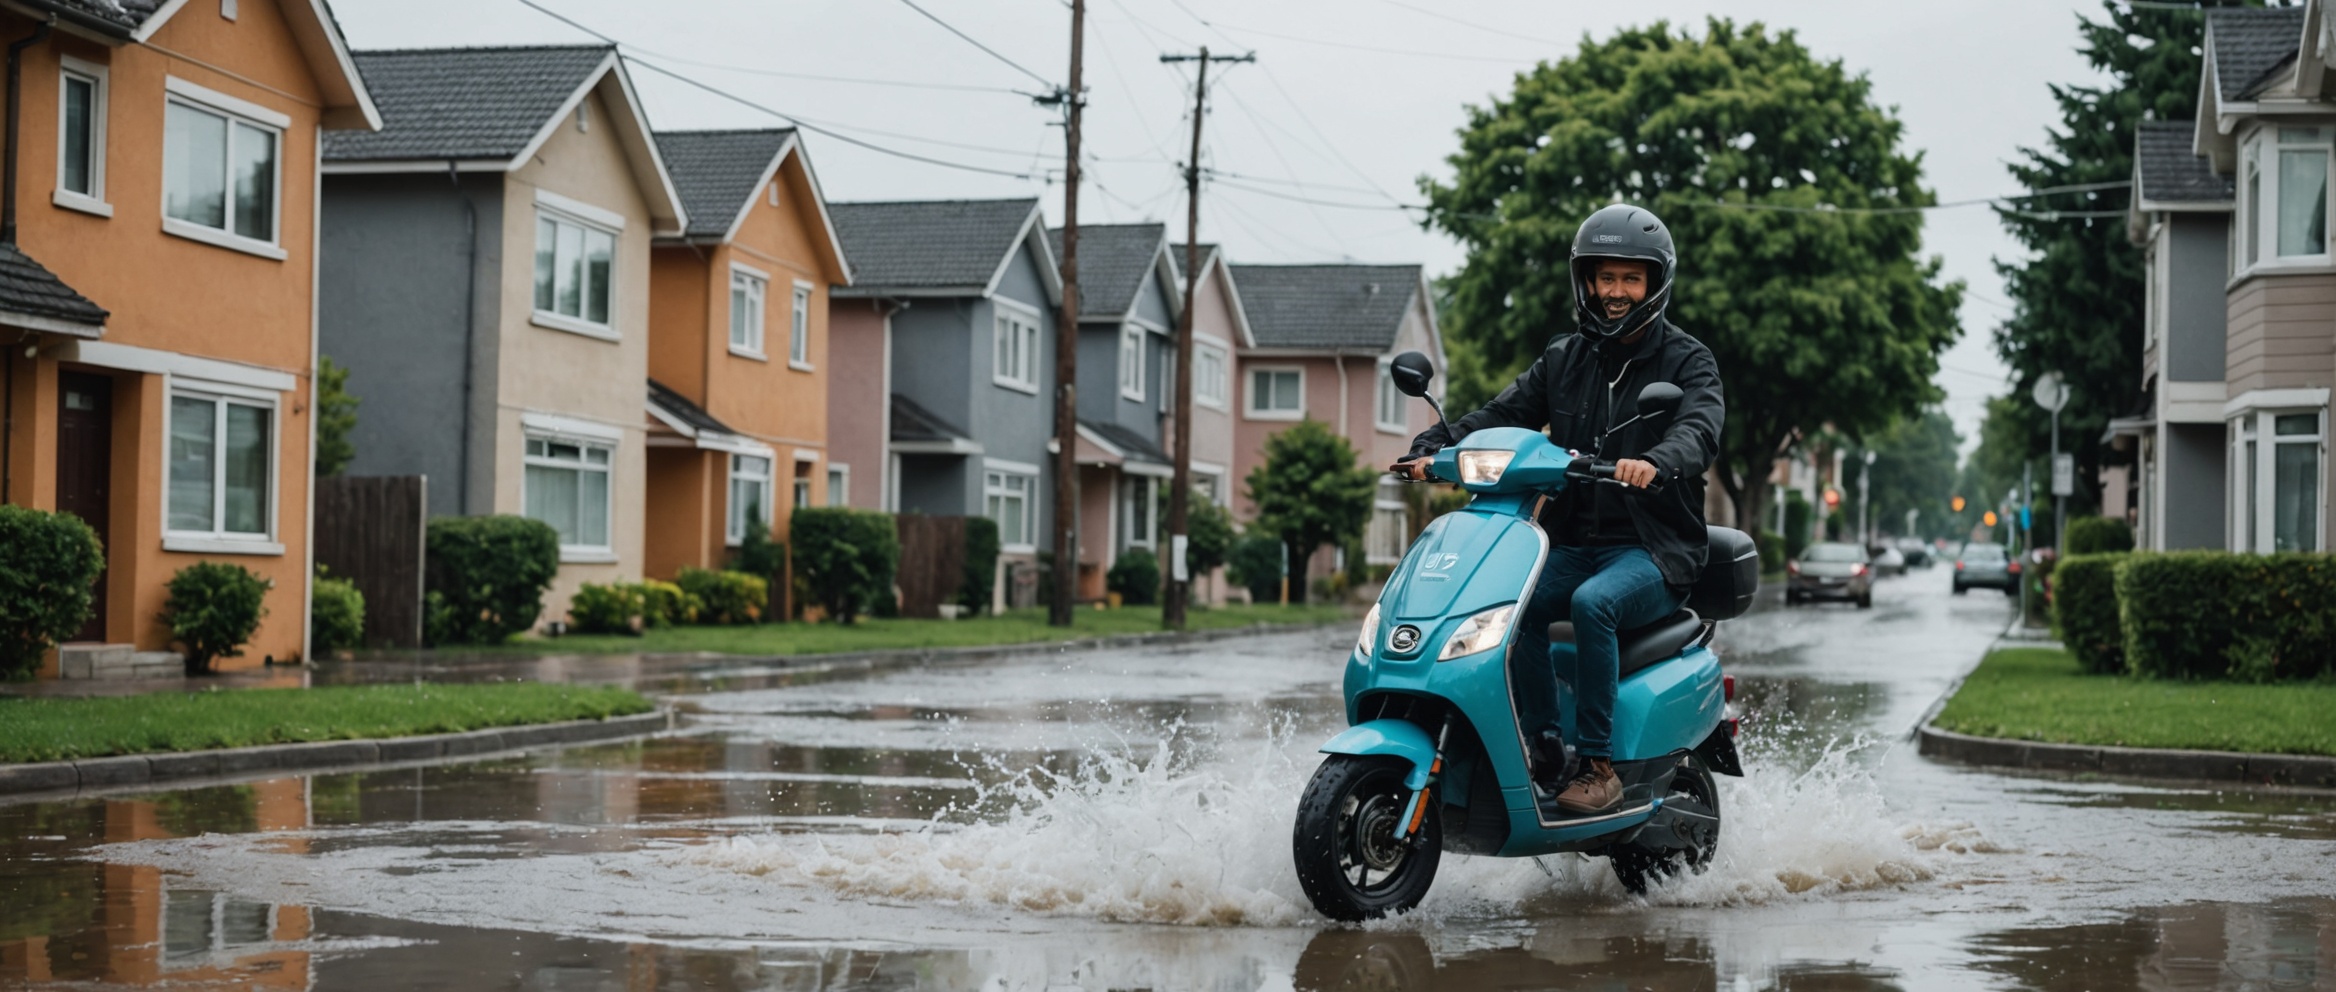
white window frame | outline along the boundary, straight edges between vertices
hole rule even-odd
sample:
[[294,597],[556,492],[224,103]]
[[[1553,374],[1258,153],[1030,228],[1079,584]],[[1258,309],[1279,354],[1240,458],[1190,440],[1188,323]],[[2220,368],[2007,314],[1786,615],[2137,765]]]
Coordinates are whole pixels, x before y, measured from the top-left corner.
[[[1383,483],[1378,487],[1374,500],[1372,515],[1366,529],[1365,551],[1367,564],[1392,564],[1400,560],[1408,545],[1408,507],[1401,499],[1391,496],[1396,491],[1391,484]],[[1393,554],[1383,554],[1376,545],[1382,533],[1392,533]],[[1385,527],[1392,527],[1393,531],[1381,531]],[[1387,518],[1390,513],[1394,515],[1392,521]]]
[[[529,246],[528,259],[531,324],[613,342],[622,340],[615,326],[622,302],[618,289],[623,261],[623,246],[621,216],[539,190],[535,222],[530,227],[536,233]],[[563,224],[606,235],[611,241],[606,310],[608,321],[597,323],[583,316],[589,309],[588,297],[579,296],[580,315],[571,316],[535,307],[534,259],[542,236],[542,223],[547,220],[555,224],[555,272],[558,266],[556,254],[557,225]],[[612,224],[607,218],[614,218],[620,222]]]
[[1033,394],[1038,392],[1041,315],[1037,309],[996,297],[993,302],[993,385]]
[[[2328,532],[2330,496],[2328,479],[2330,424],[2327,406],[2269,406],[2247,410],[2231,418],[2227,426],[2229,444],[2228,547],[2240,552],[2276,553],[2277,457],[2280,446],[2311,446],[2315,453],[2313,480],[2318,491],[2314,510],[2314,547],[2288,550],[2318,552],[2332,549]],[[2316,419],[2316,432],[2308,435],[2277,435],[2276,424],[2279,417],[2309,415]],[[2251,478],[2245,448],[2250,441],[2258,445]],[[2249,541],[2250,510],[2254,527],[2253,541]]]
[[[1252,365],[1242,369],[1244,418],[1249,420],[1268,421],[1299,421],[1305,416],[1306,382],[1305,368],[1301,365]],[[1298,406],[1291,410],[1261,408],[1258,404],[1258,392],[1255,378],[1261,373],[1296,373]]]
[[[761,496],[761,522],[766,531],[775,520],[775,458],[769,453],[731,453],[728,457],[725,515],[725,541],[727,546],[736,547],[743,543],[746,535],[744,514],[736,506],[739,484],[759,485]],[[742,470],[742,461],[748,458],[760,459],[765,465],[759,478]]]
[[[606,514],[608,532],[606,545],[561,544],[559,550],[561,563],[613,563],[619,560],[614,550],[615,533],[618,523],[615,504],[617,500],[617,462],[621,454],[621,434],[613,437],[594,432],[559,430],[555,426],[523,425],[520,515],[526,515],[527,499],[526,466],[533,465],[579,471],[603,470],[608,478],[604,489],[608,503]],[[531,455],[525,450],[528,441],[540,441],[606,449],[610,455],[605,470],[597,469],[588,462],[578,463]]]
[[[1194,345],[1193,391],[1196,405],[1223,411],[1229,408],[1228,383],[1229,379],[1230,351],[1222,346],[1196,341]],[[1213,362],[1214,374],[1209,373]]]
[[[1374,402],[1374,425],[1377,430],[1384,433],[1401,434],[1406,433],[1407,425],[1404,418],[1404,402],[1407,398],[1394,384],[1391,372],[1392,358],[1383,357],[1378,360]],[[1396,415],[1391,419],[1387,416],[1391,411]]]
[[1122,325],[1118,361],[1118,384],[1120,397],[1142,403],[1146,397],[1145,380],[1147,332],[1141,325],[1130,322]]
[[[792,459],[793,467],[790,478],[790,508],[810,508],[822,505],[814,499],[818,492],[815,482],[824,482],[824,476],[819,474],[818,467],[820,459],[817,451],[797,449],[793,452]],[[810,466],[807,475],[805,466]]]
[[[218,382],[182,378],[166,376],[162,431],[162,469],[163,497],[161,507],[164,551],[262,555],[282,555],[286,551],[277,536],[281,509],[280,490],[283,419],[279,393]],[[181,398],[211,401],[214,405],[212,506],[213,526],[210,530],[190,530],[173,527],[170,518],[170,442],[175,400]],[[218,448],[225,440],[225,408],[231,405],[266,410],[270,434],[266,450],[268,461],[263,532],[224,531],[226,457]]]
[[[62,54],[58,88],[59,130],[57,171],[53,202],[56,206],[110,218],[114,209],[106,199],[106,173],[108,110],[110,95],[110,74],[108,66]],[[66,189],[62,184],[66,163],[66,143],[64,139],[66,79],[78,77],[92,86],[92,103],[90,121],[90,190],[86,193]]]
[[[764,347],[766,334],[768,290],[771,278],[768,272],[735,262],[731,266],[728,349],[731,354],[758,361],[768,361]],[[737,296],[743,288],[747,292],[752,312],[742,328],[737,310]]]
[[810,372],[815,370],[810,358],[810,319],[814,288],[812,284],[799,280],[794,280],[792,288],[789,328],[789,367],[797,371]]
[[[1123,475],[1125,487],[1120,493],[1119,506],[1121,521],[1122,550],[1138,548],[1155,551],[1158,543],[1157,536],[1164,528],[1160,513],[1160,479],[1156,476]],[[1139,498],[1145,505],[1149,532],[1139,536],[1133,514],[1135,503]]]
[[[2317,141],[2285,141],[2282,128],[2296,125],[2262,124],[2241,140],[2236,182],[2239,204],[2234,213],[2237,235],[2234,241],[2235,280],[2261,272],[2294,271],[2325,271],[2336,267],[2336,230],[2330,230],[2330,221],[2336,217],[2336,154],[2336,125],[2323,123],[2299,125],[2320,131]],[[2283,256],[2278,254],[2279,153],[2284,149],[2321,151],[2324,171],[2321,202],[2324,250],[2316,254]],[[2248,171],[2256,172],[2256,182],[2250,184]]]
[[828,506],[840,507],[849,505],[850,477],[850,466],[845,463],[832,462],[828,463]]
[[266,107],[170,76],[165,79],[165,115],[169,104],[176,104],[225,119],[228,155],[231,161],[236,123],[269,133],[274,141],[272,192],[274,202],[270,211],[270,234],[265,240],[234,233],[233,176],[223,173],[223,186],[226,199],[225,228],[213,228],[169,215],[169,173],[170,151],[166,135],[163,142],[163,178],[159,186],[163,231],[173,235],[282,262],[288,255],[280,243],[283,222],[285,135],[292,122],[288,116]]
[[[984,459],[983,515],[997,520],[990,507],[990,500],[1012,498],[1018,495],[1022,500],[1022,534],[1027,540],[1020,542],[1006,542],[1001,531],[1001,552],[1027,555],[1036,551],[1036,513],[1041,475],[1036,465],[992,459]],[[1027,480],[1018,494],[1004,482],[1009,477]]]

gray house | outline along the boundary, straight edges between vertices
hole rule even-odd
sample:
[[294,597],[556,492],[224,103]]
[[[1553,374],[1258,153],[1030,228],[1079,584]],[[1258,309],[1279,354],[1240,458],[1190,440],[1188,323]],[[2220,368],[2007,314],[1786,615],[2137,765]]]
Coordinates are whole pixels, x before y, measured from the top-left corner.
[[[1029,562],[1050,546],[1052,399],[1055,387],[1055,322],[1062,289],[1036,198],[1004,200],[831,203],[828,208],[852,272],[852,286],[834,288],[833,330],[839,339],[882,337],[867,353],[885,355],[880,378],[840,371],[830,406],[830,424],[883,422],[884,509],[940,515],[982,515],[997,520],[1005,559]],[[853,389],[846,382],[887,382],[881,390]]]
[[2133,196],[2127,217],[2129,238],[2143,251],[2146,288],[2142,335],[2144,411],[2112,422],[2107,440],[2122,456],[2104,474],[2103,513],[2134,523],[2138,546],[2154,550],[2224,547],[2226,310],[2230,216],[2234,203],[2234,183],[2193,150],[2194,124],[2188,121],[2143,121],[2136,136]]
[[[1096,599],[1106,594],[1105,577],[1122,552],[1138,548],[1163,556],[1160,540],[1174,465],[1166,449],[1172,440],[1166,419],[1173,406],[1171,395],[1175,380],[1173,332],[1182,304],[1177,272],[1169,257],[1165,224],[1081,226],[1079,248],[1080,310],[1077,460],[1080,466],[1079,599]],[[1048,241],[1059,258],[1063,232],[1051,229]]]

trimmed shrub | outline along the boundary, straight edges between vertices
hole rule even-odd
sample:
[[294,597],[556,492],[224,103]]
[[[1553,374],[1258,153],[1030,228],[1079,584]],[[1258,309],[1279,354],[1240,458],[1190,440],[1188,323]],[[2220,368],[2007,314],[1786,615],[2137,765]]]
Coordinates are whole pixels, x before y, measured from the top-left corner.
[[642,585],[621,582],[608,584],[585,583],[580,586],[569,603],[569,619],[574,631],[582,633],[638,635],[646,626],[646,599]]
[[1112,567],[1106,574],[1106,583],[1108,590],[1121,594],[1123,605],[1151,605],[1156,603],[1161,581],[1161,571],[1158,559],[1149,551],[1141,548],[1131,548],[1120,554]]
[[497,644],[533,627],[542,611],[542,597],[558,570],[558,535],[550,525],[514,514],[476,517],[444,517],[431,520],[427,528],[425,577],[427,637],[432,644]]
[[2066,538],[2066,552],[2069,556],[2133,551],[2135,544],[2131,529],[2124,521],[2112,518],[2095,516],[2078,518],[2069,522]]
[[1799,558],[1801,554],[1812,541],[1812,524],[1813,508],[1798,490],[1786,490],[1786,503],[1785,557],[1789,560]]
[[643,615],[648,626],[657,628],[696,623],[703,608],[703,602],[675,583],[651,579],[638,584],[644,600]]
[[2095,674],[2123,674],[2126,670],[2123,633],[2119,621],[2119,605],[2115,587],[2116,569],[2126,555],[2119,553],[2074,555],[2058,563],[2054,573],[2053,618],[2061,639],[2084,671]]
[[1229,510],[1196,493],[1188,508],[1186,562],[1191,576],[1196,579],[1227,563],[1227,557],[1236,538],[1235,523]]
[[1782,536],[1773,531],[1761,530],[1754,536],[1762,575],[1778,573],[1784,570],[1786,561],[1785,542]]
[[2129,555],[2118,567],[2115,582],[2128,667],[2136,674],[2173,679],[2229,679],[2253,682],[2313,678],[2336,672],[2336,555],[2294,553],[2263,555],[2216,552]]
[[311,590],[310,621],[312,651],[315,655],[362,645],[366,604],[363,596],[352,580],[329,578],[321,564]]
[[265,614],[264,596],[272,584],[242,566],[220,562],[199,562],[178,571],[165,586],[169,594],[162,613],[174,641],[184,647],[185,672],[191,676],[211,673],[215,658],[237,657]]
[[15,505],[0,505],[0,680],[30,675],[50,648],[77,633],[91,615],[92,587],[105,566],[102,544],[95,532],[84,522],[70,513],[42,511]]
[[997,522],[986,517],[970,516],[965,518],[964,577],[960,588],[959,604],[971,613],[978,614],[987,611],[992,602],[997,572],[996,563],[1001,551],[1001,544]]
[[1228,562],[1228,578],[1250,590],[1252,602],[1261,604],[1279,602],[1283,547],[1275,536],[1252,531],[1234,543]]
[[676,586],[699,603],[697,622],[708,625],[735,625],[756,623],[762,618],[764,605],[768,599],[767,580],[741,572],[684,568],[679,573]]
[[824,607],[829,618],[844,624],[891,598],[901,548],[892,516],[880,512],[834,507],[798,509],[793,516],[791,538],[795,551],[797,572],[811,596]]
[[[732,570],[763,578],[774,600],[780,599],[786,588],[785,584],[787,557],[786,544],[772,540],[767,527],[749,526],[739,548],[733,553],[730,566]],[[773,601],[763,604],[762,616],[783,616],[785,603]],[[750,507],[749,519],[759,519],[759,507]]]

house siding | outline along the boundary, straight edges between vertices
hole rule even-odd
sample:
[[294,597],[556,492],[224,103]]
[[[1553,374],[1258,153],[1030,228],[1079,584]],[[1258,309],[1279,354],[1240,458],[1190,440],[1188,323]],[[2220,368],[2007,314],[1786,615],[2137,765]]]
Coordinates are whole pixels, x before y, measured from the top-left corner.
[[[969,390],[969,415],[956,424],[984,446],[984,455],[974,459],[976,471],[965,472],[965,495],[958,513],[978,516],[986,512],[980,458],[1004,460],[1041,466],[1035,515],[1036,546],[1042,550],[1051,548],[1049,508],[1052,504],[1051,457],[1046,447],[1053,434],[1052,401],[1054,382],[1056,308],[1049,299],[1034,250],[1027,239],[1013,256],[995,294],[1036,310],[1040,317],[1038,390],[1033,394],[992,383],[994,303],[983,299],[970,305],[971,325],[960,324],[955,334],[967,357],[949,369],[959,390]],[[899,378],[910,352],[905,342],[895,338],[895,390],[923,401],[924,394],[910,390]]]
[[2231,288],[2227,301],[2228,339],[2227,349],[2228,395],[2235,397],[2253,389],[2327,387],[2336,371],[2336,272],[2286,275],[2256,275]]
[[2227,484],[2225,428],[2219,424],[2164,424],[2164,449],[2160,455],[2168,510],[2164,517],[2163,550],[2222,549],[2227,545],[2224,501]]
[[2224,378],[2227,351],[2226,336],[2228,315],[2222,289],[2227,261],[2229,219],[2225,214],[2169,214],[2162,243],[2167,256],[2161,264],[2167,281],[2159,295],[2165,306],[2164,379],[2188,381],[2218,381]]
[[887,463],[888,397],[886,362],[890,302],[879,300],[830,298],[828,309],[828,451],[831,462],[849,466],[848,504],[858,509],[883,509],[890,467]]

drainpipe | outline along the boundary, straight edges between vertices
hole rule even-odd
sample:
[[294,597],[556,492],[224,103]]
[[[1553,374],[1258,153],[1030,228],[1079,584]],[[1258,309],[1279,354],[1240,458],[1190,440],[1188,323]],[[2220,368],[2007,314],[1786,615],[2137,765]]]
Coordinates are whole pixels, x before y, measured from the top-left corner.
[[477,212],[472,197],[460,184],[456,160],[448,159],[448,174],[450,183],[463,200],[466,214],[466,294],[464,298],[465,342],[463,369],[460,459],[458,473],[459,514],[468,516],[471,508],[470,478],[473,445],[472,430],[476,330]]
[[24,51],[45,41],[51,32],[51,21],[45,21],[35,26],[31,34],[8,45],[6,59],[7,85],[6,123],[4,165],[0,165],[0,241],[13,247],[17,242],[17,199],[21,92],[22,56]]

